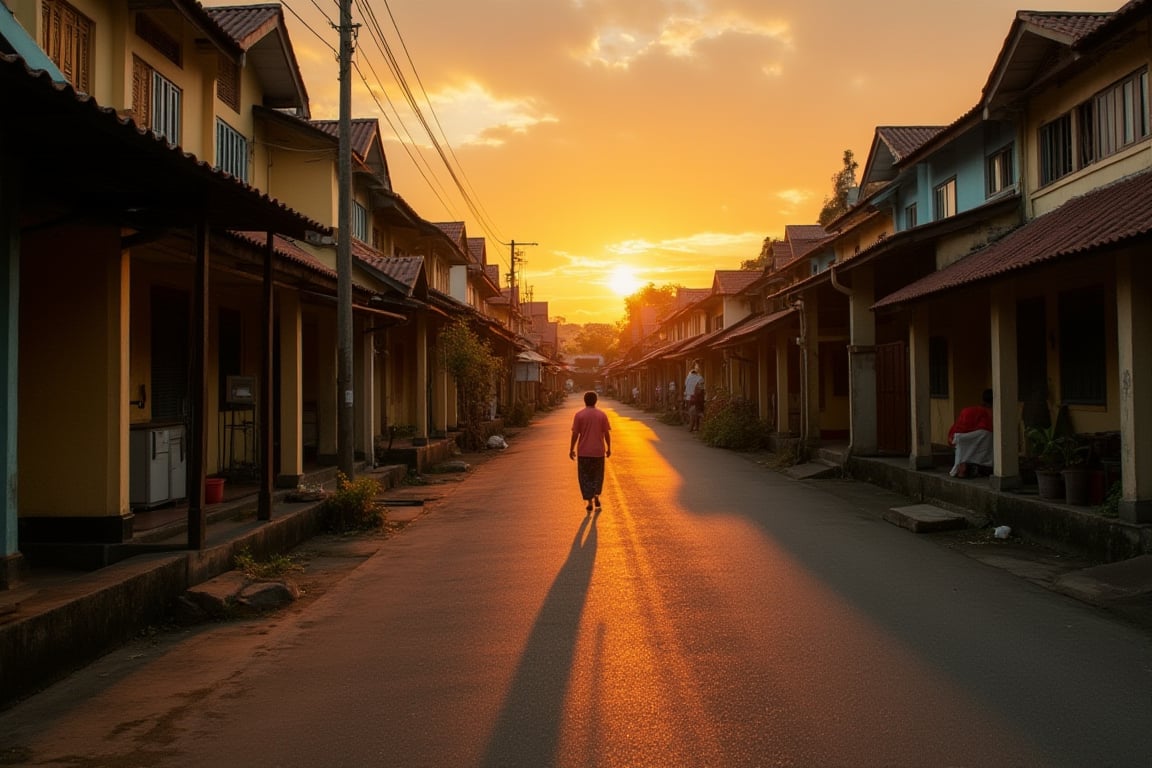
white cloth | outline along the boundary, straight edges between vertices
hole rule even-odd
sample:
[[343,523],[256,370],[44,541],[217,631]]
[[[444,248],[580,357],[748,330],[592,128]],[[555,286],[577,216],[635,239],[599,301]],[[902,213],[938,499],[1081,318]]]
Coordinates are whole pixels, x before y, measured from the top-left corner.
[[955,454],[954,465],[949,473],[956,477],[960,464],[974,464],[984,466],[993,466],[994,460],[993,432],[985,430],[975,430],[967,433],[958,433],[954,435]]
[[699,383],[704,381],[702,375],[695,371],[691,371],[688,375],[685,382],[684,393],[684,399],[689,400],[695,392],[696,386]]

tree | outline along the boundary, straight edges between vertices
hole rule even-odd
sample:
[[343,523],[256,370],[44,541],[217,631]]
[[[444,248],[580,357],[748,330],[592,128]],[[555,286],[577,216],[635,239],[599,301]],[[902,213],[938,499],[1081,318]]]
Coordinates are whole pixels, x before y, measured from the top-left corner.
[[849,209],[849,192],[856,187],[856,180],[855,173],[858,167],[852,150],[846,149],[843,156],[843,168],[831,177],[833,184],[833,192],[831,196],[825,198],[823,207],[818,218],[818,223],[822,226],[826,226]]
[[740,269],[744,270],[755,271],[762,271],[771,266],[771,248],[773,243],[778,242],[778,240],[769,236],[764,239],[760,253],[756,258],[742,261]]
[[618,347],[621,351],[626,351],[639,341],[641,334],[654,330],[653,323],[668,315],[675,306],[680,286],[669,284],[658,287],[651,282],[625,299],[626,316],[618,323],[615,331],[619,340]]
[[463,433],[461,437],[464,449],[477,449],[483,444],[484,438],[479,427],[486,415],[488,402],[497,377],[502,374],[504,367],[501,361],[493,354],[487,341],[480,339],[463,319],[456,319],[440,333],[437,343],[441,363],[455,381],[460,402],[460,418]]
[[586,323],[575,337],[572,345],[576,353],[597,354],[603,355],[608,359],[616,343],[616,333],[612,324],[600,323]]
[[634,321],[638,320],[644,308],[649,307],[653,309],[656,317],[663,317],[675,304],[679,286],[668,284],[658,287],[650,281],[646,286],[624,299],[628,319]]

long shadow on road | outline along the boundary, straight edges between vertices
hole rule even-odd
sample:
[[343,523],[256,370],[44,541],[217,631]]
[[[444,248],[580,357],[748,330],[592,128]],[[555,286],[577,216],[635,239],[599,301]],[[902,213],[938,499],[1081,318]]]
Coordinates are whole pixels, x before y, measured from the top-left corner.
[[489,741],[481,765],[490,768],[517,766],[544,766],[554,764],[561,731],[563,712],[581,619],[591,580],[597,547],[596,517],[586,517],[578,528],[567,559],[557,575],[542,605],[528,640],[519,665]]

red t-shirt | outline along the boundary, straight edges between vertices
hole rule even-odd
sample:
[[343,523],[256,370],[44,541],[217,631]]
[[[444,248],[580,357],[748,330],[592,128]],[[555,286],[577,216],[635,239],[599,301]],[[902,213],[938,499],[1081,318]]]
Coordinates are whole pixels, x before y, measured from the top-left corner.
[[577,455],[584,457],[605,457],[605,436],[611,430],[606,413],[590,405],[578,411],[574,416],[572,428],[572,433],[578,437]]
[[948,435],[949,444],[953,443],[954,435],[958,433],[966,433],[978,430],[985,430],[991,432],[993,428],[993,417],[991,408],[984,406],[970,406],[963,409],[955,422],[950,429]]

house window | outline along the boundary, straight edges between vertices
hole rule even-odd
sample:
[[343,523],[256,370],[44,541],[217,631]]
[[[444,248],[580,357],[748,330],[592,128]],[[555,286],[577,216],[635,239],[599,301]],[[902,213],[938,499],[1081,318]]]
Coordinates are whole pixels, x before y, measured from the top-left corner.
[[177,86],[157,72],[149,65],[139,58],[134,58],[133,81],[133,106],[136,113],[138,122],[149,127],[153,132],[166,138],[171,143],[177,146],[180,142],[181,108],[182,92]]
[[352,222],[353,236],[363,242],[368,242],[368,213],[365,207],[356,202],[353,202],[353,217]]
[[42,26],[44,37],[43,49],[77,92],[91,93],[92,64],[91,47],[94,30],[94,22],[62,0],[45,0],[42,5]]
[[1107,405],[1106,389],[1105,300],[1103,287],[1093,287],[1060,293],[1058,306],[1061,390],[1062,402],[1068,404]]
[[229,173],[241,181],[248,182],[248,142],[246,137],[234,129],[222,120],[216,119],[216,165],[219,170]]
[[1148,75],[1146,68],[1129,76],[1099,93],[1079,107],[1080,151],[1081,167],[1109,156],[1149,135]]
[[1031,399],[1046,400],[1048,395],[1046,306],[1044,297],[1038,297],[1018,301],[1016,310],[1017,340],[1017,369],[1019,398],[1024,402]]
[[239,65],[224,55],[218,57],[217,95],[221,101],[238,113],[240,112],[240,78]]
[[929,342],[929,393],[932,398],[947,398],[949,394],[949,351],[947,338],[942,337],[930,337]]
[[918,223],[917,216],[917,205],[914,203],[905,207],[905,223],[907,230],[916,227]]
[[1040,127],[1040,184],[1048,184],[1072,172],[1073,168],[1072,135],[1072,122],[1070,112]]
[[952,178],[935,188],[935,220],[940,220],[955,215],[957,211],[957,202],[956,179]]
[[1013,156],[1013,149],[1011,145],[994,153],[987,158],[986,171],[987,196],[991,197],[1013,186],[1015,182]]

